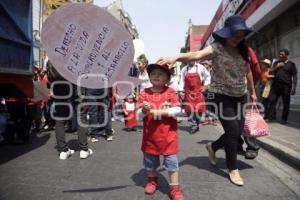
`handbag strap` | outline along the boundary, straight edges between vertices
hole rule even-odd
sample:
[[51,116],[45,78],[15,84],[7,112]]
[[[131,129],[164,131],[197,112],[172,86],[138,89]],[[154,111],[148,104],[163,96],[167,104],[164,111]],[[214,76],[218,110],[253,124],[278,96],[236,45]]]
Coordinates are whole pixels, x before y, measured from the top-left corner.
[[250,108],[251,113],[252,112],[256,111],[255,112],[259,113],[259,111],[257,107],[257,104],[252,104]]

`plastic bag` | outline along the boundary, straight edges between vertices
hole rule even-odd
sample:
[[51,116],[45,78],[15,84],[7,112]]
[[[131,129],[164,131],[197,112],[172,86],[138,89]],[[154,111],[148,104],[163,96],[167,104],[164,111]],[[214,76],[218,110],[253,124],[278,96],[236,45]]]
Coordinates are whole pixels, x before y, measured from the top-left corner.
[[246,114],[245,119],[243,134],[246,137],[258,137],[269,136],[270,134],[269,126],[268,125],[260,114],[256,106],[254,106],[249,110],[248,110]]

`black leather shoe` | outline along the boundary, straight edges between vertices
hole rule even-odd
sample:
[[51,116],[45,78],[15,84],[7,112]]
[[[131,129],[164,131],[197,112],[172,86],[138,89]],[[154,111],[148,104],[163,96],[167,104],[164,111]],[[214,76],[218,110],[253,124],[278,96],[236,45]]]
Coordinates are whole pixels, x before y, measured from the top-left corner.
[[247,159],[251,160],[256,158],[258,154],[258,152],[253,150],[247,150],[244,156],[245,156],[245,159]]
[[286,122],[288,121],[282,120],[281,119],[280,124],[284,125],[288,123]]

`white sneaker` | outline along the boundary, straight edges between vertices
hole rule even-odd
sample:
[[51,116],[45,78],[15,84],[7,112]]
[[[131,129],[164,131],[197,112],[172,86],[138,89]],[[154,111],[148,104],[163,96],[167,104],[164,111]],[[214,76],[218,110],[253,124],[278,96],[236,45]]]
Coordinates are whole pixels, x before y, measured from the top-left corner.
[[83,159],[87,158],[91,155],[93,154],[92,148],[91,150],[89,147],[87,151],[81,150],[80,153],[80,158]]
[[95,137],[93,137],[89,140],[93,143],[99,142],[99,139]]
[[108,141],[113,141],[114,138],[113,135],[108,135],[106,139]]
[[69,150],[65,152],[63,151],[64,152],[60,152],[59,157],[60,160],[65,160],[69,157],[75,153],[75,151],[71,149],[67,149]]

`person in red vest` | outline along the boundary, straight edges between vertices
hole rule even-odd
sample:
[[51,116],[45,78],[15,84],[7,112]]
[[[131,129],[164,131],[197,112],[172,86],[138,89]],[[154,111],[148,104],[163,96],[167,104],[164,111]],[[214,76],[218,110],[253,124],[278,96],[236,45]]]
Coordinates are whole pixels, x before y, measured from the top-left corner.
[[171,73],[168,65],[150,64],[147,69],[152,87],[148,88],[141,92],[138,101],[138,116],[143,118],[143,138],[141,150],[144,154],[144,165],[147,171],[148,181],[145,187],[145,194],[152,195],[156,190],[158,185],[157,178],[157,173],[156,169],[160,166],[159,158],[161,154],[163,157],[163,166],[168,172],[170,183],[170,197],[174,200],[185,200],[179,186],[179,179],[178,174],[179,168],[177,154],[179,150],[178,143],[178,130],[176,116],[180,111],[180,105],[175,90],[166,86],[166,85],[170,80]]
[[134,95],[129,95],[124,103],[123,108],[123,112],[125,116],[125,129],[128,131],[136,131],[137,122],[136,115],[136,104]]

